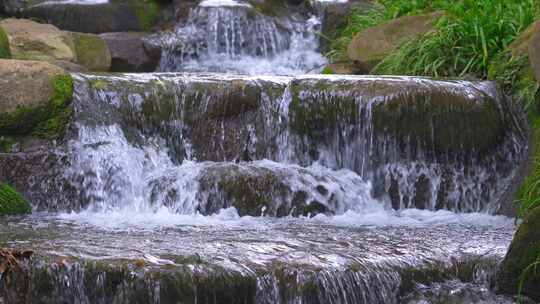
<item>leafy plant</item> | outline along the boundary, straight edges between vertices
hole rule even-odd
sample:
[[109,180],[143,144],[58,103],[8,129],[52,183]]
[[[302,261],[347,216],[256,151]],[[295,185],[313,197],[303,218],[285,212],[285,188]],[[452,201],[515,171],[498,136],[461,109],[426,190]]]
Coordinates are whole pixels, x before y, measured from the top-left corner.
[[539,254],[536,260],[525,268],[521,274],[519,278],[517,302],[519,304],[523,303],[523,291],[526,279],[531,273],[531,271],[533,275],[535,275],[539,274],[540,262],[540,254]]
[[388,74],[402,74],[441,77],[462,77],[467,74],[471,74],[479,78],[487,78],[491,62],[525,29],[534,21],[535,15],[536,0],[515,1],[501,0],[480,1],[470,0],[463,0],[447,5],[444,9],[447,15],[439,20],[436,31],[430,33],[419,39],[407,42],[395,52],[383,60],[375,69],[375,73]]

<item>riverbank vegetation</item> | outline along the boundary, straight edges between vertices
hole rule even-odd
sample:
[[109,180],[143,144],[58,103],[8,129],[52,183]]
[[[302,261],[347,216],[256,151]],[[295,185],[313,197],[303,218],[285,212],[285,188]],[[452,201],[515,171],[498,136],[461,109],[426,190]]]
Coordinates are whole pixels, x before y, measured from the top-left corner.
[[528,48],[530,43],[539,44],[533,37],[536,32],[540,38],[540,22],[534,22],[540,18],[540,0],[459,0],[455,1],[431,0],[376,0],[370,10],[353,10],[348,17],[347,23],[341,28],[331,43],[331,50],[327,55],[335,62],[348,60],[351,42],[357,33],[400,17],[438,11],[443,13],[431,30],[417,38],[401,41],[394,50],[387,54],[370,69],[370,74],[407,75],[492,80],[496,80],[501,86],[506,94],[521,102],[528,116],[531,129],[532,151],[529,162],[529,171],[516,196],[516,207],[518,211],[518,217],[525,219],[514,240],[500,272],[498,279],[501,290],[510,293],[515,292],[528,295],[534,298],[539,296],[534,287],[540,279],[540,245],[537,233],[540,221],[540,141],[539,70],[533,62],[536,56],[535,50],[539,47]]
[[[516,39],[525,32],[534,21],[540,17],[540,0],[462,0],[456,1],[432,0],[377,0],[370,9],[355,9],[349,14],[347,22],[338,32],[331,43],[331,50],[328,54],[333,61],[343,61],[347,56],[347,47],[356,33],[399,17],[441,11],[445,14],[437,22],[434,30],[417,39],[406,41],[396,50],[387,56],[370,71],[374,74],[409,75],[439,77],[452,77],[499,80],[506,92],[521,100],[527,110],[536,138],[540,139],[540,115],[535,104],[539,86],[531,71],[527,52],[518,49]],[[540,204],[540,149],[536,149],[536,153],[530,174],[519,192],[517,200],[520,202],[519,215],[524,217],[528,211]]]

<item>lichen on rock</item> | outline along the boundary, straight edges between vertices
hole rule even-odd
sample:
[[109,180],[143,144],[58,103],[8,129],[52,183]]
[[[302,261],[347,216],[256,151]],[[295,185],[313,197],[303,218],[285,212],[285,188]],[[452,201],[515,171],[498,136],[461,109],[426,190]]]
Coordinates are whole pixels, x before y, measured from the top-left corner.
[[72,97],[73,91],[73,79],[61,69],[45,62],[9,60],[0,60],[0,103],[1,107],[0,114],[0,135],[35,135],[46,138],[56,138],[60,133],[69,119],[69,109],[68,105]]
[[9,39],[11,54],[14,59],[47,61],[62,60],[74,62],[76,58],[72,38],[68,33],[60,30],[54,26],[49,24],[43,24],[27,19],[15,19],[11,18],[0,21],[0,27],[2,27]]
[[109,71],[111,64],[111,54],[107,45],[103,39],[99,35],[71,32],[77,57],[77,63],[85,67],[91,71]]

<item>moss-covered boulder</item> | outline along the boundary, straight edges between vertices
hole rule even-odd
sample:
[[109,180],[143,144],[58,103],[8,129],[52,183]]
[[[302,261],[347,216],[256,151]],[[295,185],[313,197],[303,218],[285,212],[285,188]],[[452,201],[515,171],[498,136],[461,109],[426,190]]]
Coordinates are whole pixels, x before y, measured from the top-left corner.
[[[498,292],[509,294],[517,294],[519,293],[540,302],[540,208],[538,207],[531,211],[519,228],[515,235],[509,250],[496,277],[495,284]],[[533,263],[538,263],[536,269]]]
[[0,58],[11,58],[11,53],[9,44],[9,40],[4,30],[0,27]]
[[0,216],[11,215],[17,215],[29,213],[31,212],[31,208],[29,203],[23,196],[10,186],[4,183],[0,183]]
[[33,133],[44,136],[54,136],[61,130],[68,115],[67,106],[72,96],[73,85],[71,77],[61,69],[51,64],[45,62],[10,60],[0,59],[0,135],[28,134]]
[[337,198],[340,194],[331,193],[325,186],[328,180],[320,177],[320,185],[306,183],[294,185],[292,176],[299,176],[298,180],[309,179],[311,173],[303,169],[292,167],[288,169],[255,165],[216,164],[204,170],[200,178],[201,190],[200,195],[206,198],[205,209],[200,211],[206,214],[218,213],[222,208],[235,207],[240,215],[260,216],[264,215],[276,217],[281,217],[289,215],[298,216],[305,216],[326,213],[333,214],[336,210]]
[[435,29],[436,22],[443,16],[443,12],[433,12],[433,13],[418,15],[401,17],[367,29],[356,34],[348,46],[347,53],[350,60],[354,62],[356,61],[363,62],[370,67],[374,67],[379,62],[406,41],[418,38]]
[[43,1],[33,1],[23,10],[22,15],[28,18],[37,18],[65,30],[88,33],[97,33],[131,31],[142,31],[149,30],[159,23],[164,22],[167,10],[173,11],[172,8],[165,9],[168,4],[155,0],[113,0],[101,2],[93,4],[80,3],[76,3],[65,1]]
[[3,28],[9,39],[11,54],[13,59],[48,61],[60,60],[71,61],[75,61],[76,57],[72,39],[69,33],[64,32],[51,25],[38,23],[31,20],[23,19],[15,19],[11,18],[0,21],[0,27]]
[[91,71],[109,71],[111,66],[111,54],[105,41],[99,36],[94,34],[90,34],[71,32],[76,53],[77,63],[85,67]]

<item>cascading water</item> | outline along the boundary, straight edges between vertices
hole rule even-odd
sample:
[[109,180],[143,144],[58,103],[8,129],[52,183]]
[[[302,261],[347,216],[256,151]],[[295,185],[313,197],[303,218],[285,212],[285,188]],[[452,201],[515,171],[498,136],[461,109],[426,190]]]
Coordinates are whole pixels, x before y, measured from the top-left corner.
[[317,32],[321,26],[319,18],[313,15],[307,19],[300,16],[268,17],[259,11],[262,10],[246,2],[204,0],[196,7],[190,9],[189,16],[186,22],[178,24],[172,32],[164,34],[159,37],[163,50],[160,71],[217,72],[227,72],[258,75],[264,74],[275,75],[292,75],[301,74],[311,71],[321,71],[327,60],[318,51],[318,41]]
[[37,257],[23,265],[25,271],[10,274],[10,283],[0,287],[0,302],[17,303],[312,303],[513,303],[512,299],[495,295],[486,288],[514,233],[513,220],[496,214],[502,209],[528,149],[522,116],[513,103],[500,94],[494,83],[437,80],[402,77],[296,75],[318,70],[326,61],[317,51],[318,42],[314,32],[321,22],[310,15],[271,16],[255,2],[205,0],[189,10],[187,20],[178,23],[172,32],[158,35],[164,48],[160,70],[174,73],[99,75],[74,74],[73,118],[63,139],[52,148],[24,153],[0,154],[1,174],[33,202],[35,213],[28,217],[0,219],[0,246],[34,248]]
[[[67,261],[29,264],[30,274],[12,279],[33,282],[23,291],[8,290],[5,297],[16,304],[21,296],[84,303],[166,303],[179,299],[196,303],[421,303],[422,299],[448,296],[460,301],[509,303],[508,299],[481,290],[504,253],[512,234],[512,220],[482,213],[456,214],[444,210],[495,213],[517,170],[518,164],[526,152],[520,115],[514,112],[512,103],[497,94],[496,88],[487,84],[400,77],[255,77],[209,74],[112,75],[108,76],[75,75],[74,120],[66,136],[67,141],[56,148],[55,177],[42,178],[38,172],[34,179],[56,181],[17,187],[36,190],[26,194],[32,198],[48,197],[37,205],[42,210],[69,211],[58,215],[39,214],[1,226],[2,244],[22,239],[41,251],[56,256],[85,257],[86,262]],[[481,130],[468,130],[479,117],[487,117]],[[403,118],[400,129],[394,129],[387,121],[393,117]],[[429,132],[419,133],[417,124],[427,124]],[[446,295],[448,288],[460,290],[458,294]],[[10,172],[18,172],[17,160]],[[56,282],[44,289],[44,282]]]

